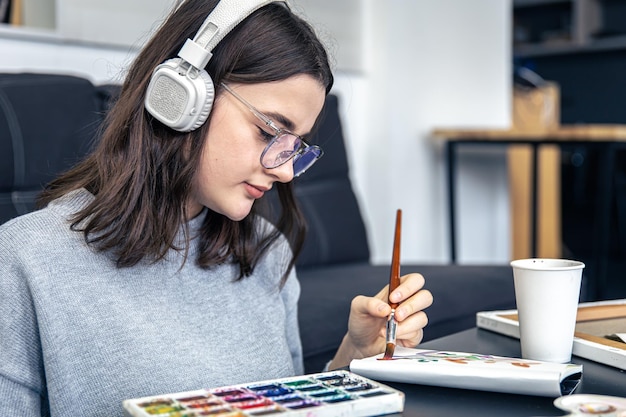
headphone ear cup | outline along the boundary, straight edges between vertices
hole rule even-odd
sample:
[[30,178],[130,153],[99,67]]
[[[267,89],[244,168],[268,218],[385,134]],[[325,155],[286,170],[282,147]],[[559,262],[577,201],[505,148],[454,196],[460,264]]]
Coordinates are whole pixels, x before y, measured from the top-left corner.
[[204,69],[200,70],[191,67],[179,58],[173,58],[159,65],[154,71],[149,83],[144,103],[146,110],[154,117],[166,126],[181,132],[187,132],[197,129],[206,121],[211,110],[215,94],[214,84],[210,76]]

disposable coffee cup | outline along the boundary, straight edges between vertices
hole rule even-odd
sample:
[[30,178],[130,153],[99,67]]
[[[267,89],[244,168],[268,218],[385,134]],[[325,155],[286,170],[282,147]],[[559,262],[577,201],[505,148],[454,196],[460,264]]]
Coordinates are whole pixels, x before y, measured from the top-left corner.
[[583,269],[585,265],[579,261],[560,259],[522,259],[515,260],[510,263],[513,270],[515,293],[518,315],[522,358],[543,361],[559,363],[566,363],[571,361],[572,351]]

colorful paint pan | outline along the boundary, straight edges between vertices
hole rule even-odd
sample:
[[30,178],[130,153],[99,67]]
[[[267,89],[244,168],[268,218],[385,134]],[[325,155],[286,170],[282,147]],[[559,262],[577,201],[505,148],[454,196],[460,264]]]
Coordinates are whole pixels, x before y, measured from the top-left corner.
[[199,416],[240,417],[262,416],[295,417],[314,415],[321,417],[344,415],[363,417],[402,412],[404,405],[404,394],[390,387],[346,371],[330,372],[245,384],[127,400],[123,402],[125,417],[195,417]]
[[254,410],[249,411],[249,415],[254,416],[261,416],[277,414],[281,414],[286,415],[285,412],[286,411],[284,408],[277,405],[274,405]]
[[290,388],[286,387],[277,387],[275,388],[266,389],[260,390],[255,390],[254,392],[259,395],[267,397],[278,397],[286,395],[294,392],[294,390]]

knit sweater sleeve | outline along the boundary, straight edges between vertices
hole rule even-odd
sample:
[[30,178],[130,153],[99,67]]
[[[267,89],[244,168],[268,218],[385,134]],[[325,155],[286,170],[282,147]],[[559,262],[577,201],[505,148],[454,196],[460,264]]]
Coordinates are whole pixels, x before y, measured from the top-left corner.
[[283,290],[282,295],[285,304],[287,321],[286,326],[286,337],[290,348],[295,374],[299,375],[304,373],[303,356],[301,341],[298,322],[298,303],[300,292],[300,286],[294,270],[292,270]]
[[[295,266],[290,272],[285,283],[281,288],[281,298],[283,302],[286,316],[285,331],[285,336],[291,353],[295,375],[304,374],[303,353],[299,328],[298,315],[298,305],[300,294],[300,284],[297,278]],[[281,236],[275,244],[274,250],[270,251],[269,262],[276,268],[271,274],[273,278],[274,286],[283,274],[293,256],[293,253],[287,240],[284,236]],[[260,226],[267,232],[273,230],[273,226],[265,220],[261,219]]]
[[2,300],[0,304],[0,416],[48,416],[44,373],[35,307],[26,278],[25,265],[20,256],[20,249],[25,243],[15,220],[0,226],[0,293]]

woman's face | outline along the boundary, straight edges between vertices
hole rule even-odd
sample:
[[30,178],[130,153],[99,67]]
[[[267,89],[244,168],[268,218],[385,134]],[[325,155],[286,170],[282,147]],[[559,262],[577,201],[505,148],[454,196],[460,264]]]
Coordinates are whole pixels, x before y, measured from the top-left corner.
[[[187,207],[189,215],[193,217],[206,207],[235,221],[241,220],[248,215],[255,200],[262,197],[277,181],[285,183],[293,179],[293,166],[291,161],[272,169],[264,168],[260,162],[260,157],[268,142],[268,134],[273,131],[264,125],[247,107],[228,92],[223,91],[216,99],[213,106],[209,130],[203,148],[199,167],[194,178],[191,195]],[[282,81],[254,84],[229,84],[230,88],[259,111],[269,117],[279,128],[283,128],[306,138],[323,106],[325,98],[325,89],[317,80],[307,75],[298,75]]]

